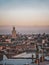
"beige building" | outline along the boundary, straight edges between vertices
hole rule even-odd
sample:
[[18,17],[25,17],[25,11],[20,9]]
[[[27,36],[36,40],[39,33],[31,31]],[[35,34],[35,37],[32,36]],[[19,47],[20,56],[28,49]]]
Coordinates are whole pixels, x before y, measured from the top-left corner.
[[16,38],[16,32],[15,27],[13,27],[12,34],[12,38]]

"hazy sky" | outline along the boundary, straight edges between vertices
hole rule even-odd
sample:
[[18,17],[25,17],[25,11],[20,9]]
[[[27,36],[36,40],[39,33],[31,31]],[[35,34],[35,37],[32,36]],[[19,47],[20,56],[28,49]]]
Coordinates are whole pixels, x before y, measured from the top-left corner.
[[41,26],[39,25],[44,26],[48,26],[49,24],[49,0],[0,0],[0,26],[9,25],[23,26]]

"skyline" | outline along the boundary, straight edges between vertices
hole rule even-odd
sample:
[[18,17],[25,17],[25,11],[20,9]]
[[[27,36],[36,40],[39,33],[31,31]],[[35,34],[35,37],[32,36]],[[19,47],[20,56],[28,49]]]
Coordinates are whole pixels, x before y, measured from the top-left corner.
[[0,26],[8,26],[6,25],[11,26],[13,25],[14,26],[29,26],[27,27],[32,26],[49,26],[49,0],[0,0]]

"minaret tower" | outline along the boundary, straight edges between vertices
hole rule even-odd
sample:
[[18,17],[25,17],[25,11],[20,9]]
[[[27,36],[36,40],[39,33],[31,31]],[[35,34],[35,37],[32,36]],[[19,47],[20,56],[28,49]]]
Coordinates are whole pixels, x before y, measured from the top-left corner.
[[16,38],[16,32],[15,27],[13,27],[12,34],[12,38]]

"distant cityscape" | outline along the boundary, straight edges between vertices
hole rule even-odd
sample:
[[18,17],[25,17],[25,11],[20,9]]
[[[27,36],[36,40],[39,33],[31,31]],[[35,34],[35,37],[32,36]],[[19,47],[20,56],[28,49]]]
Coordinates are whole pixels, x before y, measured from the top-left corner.
[[[28,59],[35,59],[34,62],[35,63],[39,65],[39,62],[48,61],[49,59],[45,58],[48,56],[49,56],[49,34],[44,33],[42,34],[23,34],[23,35],[16,32],[15,28],[14,26],[11,32],[11,35],[0,35],[0,61],[3,60],[3,55],[4,55],[9,59],[19,59],[17,58],[22,59],[20,58],[25,59],[23,58]],[[22,53],[26,53],[24,52],[28,53],[32,53],[32,52],[35,53],[36,57],[34,57],[33,53],[32,56],[31,57],[27,56],[29,57],[25,56],[23,56],[24,54],[23,55]],[[39,55],[39,54],[41,54],[40,58]],[[21,53],[22,54],[22,55],[21,57]],[[19,56],[17,56],[18,54]],[[33,60],[32,61],[33,63]],[[38,60],[38,61],[37,62],[37,60]],[[42,65],[42,64],[41,63],[41,65]],[[19,55],[19,54],[20,54],[20,55]]]
[[49,65],[49,0],[0,0],[0,65]]

